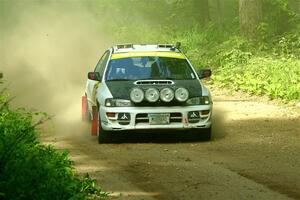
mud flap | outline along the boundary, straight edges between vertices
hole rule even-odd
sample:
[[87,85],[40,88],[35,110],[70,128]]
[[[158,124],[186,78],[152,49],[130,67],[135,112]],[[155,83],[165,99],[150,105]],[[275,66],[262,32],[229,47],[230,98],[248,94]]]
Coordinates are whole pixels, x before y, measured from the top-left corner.
[[92,113],[93,117],[91,125],[92,125],[91,128],[91,135],[93,136],[97,136],[98,124],[98,111],[97,106],[92,106]]
[[87,116],[86,103],[86,96],[82,96],[82,121],[86,121],[87,120]]

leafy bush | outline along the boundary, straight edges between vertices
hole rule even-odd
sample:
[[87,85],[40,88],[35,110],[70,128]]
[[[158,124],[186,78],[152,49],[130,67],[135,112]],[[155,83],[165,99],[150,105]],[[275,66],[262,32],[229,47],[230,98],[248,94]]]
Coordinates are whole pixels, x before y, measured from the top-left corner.
[[296,60],[288,59],[283,59],[279,60],[270,58],[263,58],[255,57],[248,60],[247,64],[243,65],[236,63],[229,63],[223,66],[218,69],[212,79],[218,84],[222,86],[230,87],[236,90],[242,90],[253,94],[260,95],[265,94],[272,98],[280,98],[290,100],[295,100],[300,98],[300,62]]
[[[206,66],[210,66],[214,71],[212,79],[214,83],[222,87],[227,87],[236,90],[241,90],[258,95],[268,95],[271,99],[280,98],[286,100],[295,100],[300,99],[300,45],[299,28],[280,36],[272,38],[267,42],[261,41],[250,41],[238,36],[233,31],[231,36],[225,33],[222,37],[214,36],[218,34],[216,29],[209,29],[206,31],[198,30],[186,31],[189,33],[177,33],[176,38],[169,38],[173,43],[176,41],[183,41],[183,49],[196,68],[200,68]],[[223,40],[217,40],[211,38],[218,38]]]
[[[8,105],[8,101],[3,92],[0,95],[0,184],[0,198],[9,199],[84,199],[87,197],[92,196],[99,199],[103,199],[107,194],[95,187],[95,180],[91,179],[87,174],[82,181],[75,175],[71,160],[69,160],[67,151],[61,152],[56,150],[51,146],[41,144],[37,139],[38,132],[35,127],[48,119],[47,115],[42,113],[34,113],[28,112],[23,109],[11,110]],[[36,124],[32,124],[33,118],[42,117]]]

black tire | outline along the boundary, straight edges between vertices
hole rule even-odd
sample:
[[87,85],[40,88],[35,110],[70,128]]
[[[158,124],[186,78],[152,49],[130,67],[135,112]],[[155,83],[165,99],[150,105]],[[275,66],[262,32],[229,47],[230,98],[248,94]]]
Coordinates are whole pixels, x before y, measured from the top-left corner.
[[195,129],[192,131],[195,136],[200,139],[204,141],[208,141],[211,140],[211,135],[212,135],[211,131],[211,127],[207,128],[201,129]]
[[98,143],[100,144],[109,143],[111,140],[111,132],[109,131],[105,131],[107,130],[102,129],[101,124],[100,118],[99,117],[98,124]]
[[203,140],[206,141],[212,140],[211,139],[211,135],[212,135],[211,131],[211,127],[204,129],[202,135]]

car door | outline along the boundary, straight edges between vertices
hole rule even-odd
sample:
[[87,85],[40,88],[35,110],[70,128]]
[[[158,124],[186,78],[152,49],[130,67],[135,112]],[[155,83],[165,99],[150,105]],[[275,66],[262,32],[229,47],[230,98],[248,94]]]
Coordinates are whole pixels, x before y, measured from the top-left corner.
[[[91,107],[97,105],[96,98],[96,92],[98,87],[100,86],[101,82],[99,81],[91,80],[89,79],[87,80],[86,93],[88,105],[88,108],[91,112]],[[99,73],[101,78],[101,80],[104,75],[104,72],[110,56],[110,50],[107,50],[100,59],[95,68],[94,71]]]

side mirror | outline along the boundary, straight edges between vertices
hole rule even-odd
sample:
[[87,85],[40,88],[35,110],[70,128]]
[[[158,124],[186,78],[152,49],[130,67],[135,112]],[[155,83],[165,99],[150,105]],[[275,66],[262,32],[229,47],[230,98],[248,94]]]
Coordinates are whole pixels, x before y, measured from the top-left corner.
[[200,70],[198,75],[200,79],[207,78],[211,76],[212,75],[212,71],[209,69],[202,69]]
[[102,78],[99,72],[89,72],[88,75],[88,79],[97,81],[101,81]]

